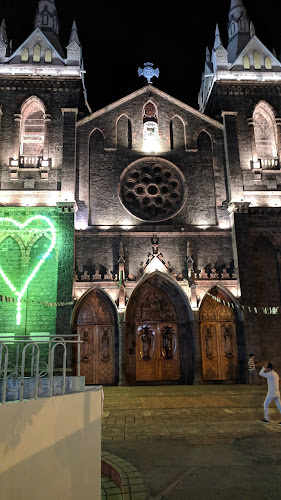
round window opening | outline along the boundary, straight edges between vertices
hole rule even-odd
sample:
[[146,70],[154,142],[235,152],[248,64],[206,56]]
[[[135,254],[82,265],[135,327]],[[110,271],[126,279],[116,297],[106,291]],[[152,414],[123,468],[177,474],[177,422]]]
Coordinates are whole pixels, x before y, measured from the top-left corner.
[[146,221],[162,221],[172,217],[179,211],[183,203],[184,187],[182,178],[179,172],[170,164],[160,160],[148,159],[134,165],[126,171],[121,182],[120,196],[123,204],[134,216]]

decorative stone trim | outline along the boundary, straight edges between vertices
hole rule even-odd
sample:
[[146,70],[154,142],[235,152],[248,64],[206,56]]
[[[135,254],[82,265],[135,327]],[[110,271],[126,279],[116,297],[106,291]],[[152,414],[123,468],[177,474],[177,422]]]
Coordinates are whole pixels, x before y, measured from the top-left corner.
[[105,451],[102,451],[101,456],[102,457],[101,464],[101,472],[104,476],[108,477],[118,486],[122,493],[123,500],[134,500],[137,494],[138,500],[146,500],[147,496],[146,488],[141,474],[137,468],[121,458]]

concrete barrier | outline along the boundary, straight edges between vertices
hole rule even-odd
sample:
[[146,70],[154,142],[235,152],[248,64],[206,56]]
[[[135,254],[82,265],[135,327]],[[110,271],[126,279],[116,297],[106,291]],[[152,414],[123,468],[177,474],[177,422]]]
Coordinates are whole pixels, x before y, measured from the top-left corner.
[[0,406],[0,474],[1,496],[2,500],[51,500],[99,500],[101,496],[101,421],[102,387],[98,386],[93,389],[78,393],[34,400],[27,400],[20,402],[9,402]]

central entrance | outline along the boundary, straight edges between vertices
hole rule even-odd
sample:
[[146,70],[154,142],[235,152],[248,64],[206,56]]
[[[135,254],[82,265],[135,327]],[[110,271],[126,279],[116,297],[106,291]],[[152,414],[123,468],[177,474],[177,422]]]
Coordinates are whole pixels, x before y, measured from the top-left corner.
[[128,304],[126,328],[126,376],[129,383],[152,383],[179,382],[188,381],[192,367],[192,338],[187,306],[182,295],[175,285],[160,275],[156,274],[146,279],[133,293]]

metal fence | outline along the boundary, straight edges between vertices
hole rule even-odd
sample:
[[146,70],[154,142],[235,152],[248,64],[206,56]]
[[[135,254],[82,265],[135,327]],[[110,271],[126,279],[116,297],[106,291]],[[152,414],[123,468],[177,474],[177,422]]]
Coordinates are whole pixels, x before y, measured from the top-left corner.
[[[66,387],[67,359],[67,351],[69,347],[76,346],[77,352],[76,376],[80,376],[80,346],[82,342],[79,335],[65,335],[61,336],[55,335],[36,335],[36,342],[25,336],[12,336],[4,334],[0,336],[0,378],[1,402],[6,403],[9,393],[13,393],[17,392],[18,396],[17,400],[21,401],[26,398],[24,395],[24,388],[27,382],[32,382],[33,393],[32,397],[36,399],[39,397],[39,389],[41,383],[41,388],[45,388],[45,395],[52,396],[54,392],[54,377],[54,372],[58,371],[62,372],[59,383],[61,386],[61,393],[65,395]],[[55,353],[59,347],[62,351],[62,361],[55,366]],[[44,355],[42,358],[42,351],[44,351]],[[43,387],[43,380],[45,384]]]

